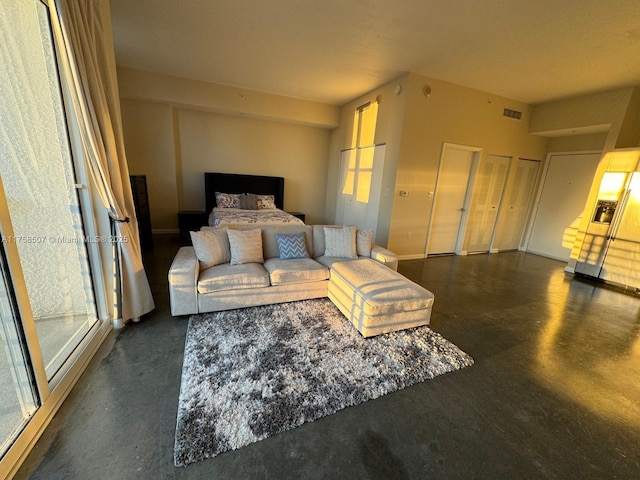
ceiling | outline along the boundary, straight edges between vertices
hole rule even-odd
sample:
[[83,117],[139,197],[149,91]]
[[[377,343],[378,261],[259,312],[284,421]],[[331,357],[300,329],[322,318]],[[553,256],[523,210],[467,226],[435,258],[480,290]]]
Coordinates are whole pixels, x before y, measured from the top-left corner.
[[640,85],[640,3],[635,0],[205,0],[110,0],[112,15],[116,63],[122,66],[327,103],[341,105],[409,71],[532,104],[621,87]]

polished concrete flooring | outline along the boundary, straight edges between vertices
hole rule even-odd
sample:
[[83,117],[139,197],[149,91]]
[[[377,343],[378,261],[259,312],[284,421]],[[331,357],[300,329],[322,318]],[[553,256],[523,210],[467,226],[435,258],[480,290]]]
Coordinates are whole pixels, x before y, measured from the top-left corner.
[[187,467],[174,468],[172,458],[183,349],[187,320],[169,315],[166,272],[178,244],[169,237],[157,237],[154,250],[145,260],[158,308],[143,321],[112,333],[21,469],[16,478],[53,479],[469,479],[640,479],[640,299],[566,274],[562,262],[517,252],[461,257],[441,257],[401,262],[399,271],[436,294],[431,327],[474,357],[476,365],[379,398],[257,443]]

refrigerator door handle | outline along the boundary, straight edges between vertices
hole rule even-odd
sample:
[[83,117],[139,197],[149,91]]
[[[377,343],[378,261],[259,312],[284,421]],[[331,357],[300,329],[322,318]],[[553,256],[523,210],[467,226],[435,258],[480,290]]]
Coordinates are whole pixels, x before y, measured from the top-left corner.
[[608,236],[611,240],[615,240],[617,236],[619,227],[631,193],[631,189],[624,189],[621,199],[618,205],[614,214]]

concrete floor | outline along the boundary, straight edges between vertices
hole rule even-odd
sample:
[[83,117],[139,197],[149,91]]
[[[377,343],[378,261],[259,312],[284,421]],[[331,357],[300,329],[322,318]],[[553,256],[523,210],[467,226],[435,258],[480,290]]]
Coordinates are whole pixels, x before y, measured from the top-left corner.
[[143,321],[112,333],[15,478],[52,479],[339,479],[538,479],[640,479],[640,299],[566,274],[562,262],[518,252],[462,257],[441,257],[401,262],[399,271],[436,294],[431,327],[474,357],[475,366],[379,398],[235,451],[182,468],[172,466],[173,445],[183,349],[187,320],[169,315],[166,272],[179,243],[169,236],[155,238],[155,249],[145,260],[158,308]]

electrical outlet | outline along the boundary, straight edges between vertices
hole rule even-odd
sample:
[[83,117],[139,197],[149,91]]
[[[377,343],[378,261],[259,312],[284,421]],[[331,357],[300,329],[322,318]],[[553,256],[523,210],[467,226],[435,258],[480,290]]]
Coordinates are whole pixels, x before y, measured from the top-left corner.
[[433,191],[429,191],[427,194],[427,198],[432,198],[434,197],[434,193]]

